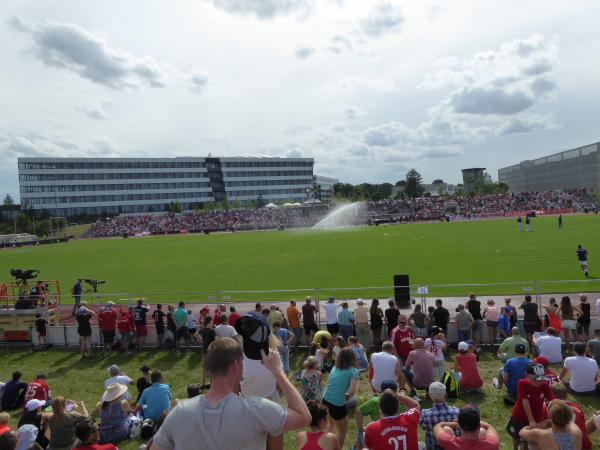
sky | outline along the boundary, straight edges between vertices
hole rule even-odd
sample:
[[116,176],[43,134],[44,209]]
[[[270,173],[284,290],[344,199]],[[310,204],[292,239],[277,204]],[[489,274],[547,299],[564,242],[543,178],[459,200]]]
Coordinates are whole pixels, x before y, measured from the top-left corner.
[[600,1],[424,0],[230,0],[126,1],[106,0],[66,1],[2,0],[0,10],[0,194],[9,193],[18,201],[17,157],[32,156],[146,157],[264,155],[315,158],[315,173],[352,183],[397,182],[413,167],[429,182],[439,178],[452,183],[462,182],[460,168],[485,167],[495,180],[498,168],[600,140],[600,66],[598,62]]

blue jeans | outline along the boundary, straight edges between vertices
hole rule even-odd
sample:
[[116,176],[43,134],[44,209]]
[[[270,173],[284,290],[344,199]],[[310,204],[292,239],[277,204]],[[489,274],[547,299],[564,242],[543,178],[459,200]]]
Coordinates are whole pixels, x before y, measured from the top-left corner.
[[351,325],[341,325],[340,327],[340,331],[343,338],[347,341],[350,336],[352,336],[353,332],[353,326]]
[[465,330],[458,329],[457,331],[458,337],[458,341],[460,342],[464,341],[465,342],[470,339],[470,331],[469,329]]
[[279,352],[284,372],[287,374],[289,373],[289,349],[288,345],[286,345],[279,349]]

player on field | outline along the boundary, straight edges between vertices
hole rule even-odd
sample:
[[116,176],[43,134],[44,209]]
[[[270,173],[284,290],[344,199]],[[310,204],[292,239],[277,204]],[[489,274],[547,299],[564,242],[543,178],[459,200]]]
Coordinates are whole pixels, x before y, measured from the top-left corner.
[[580,266],[586,278],[589,276],[588,267],[588,262],[587,257],[588,253],[587,250],[580,245],[578,245],[578,247],[576,251],[579,263]]

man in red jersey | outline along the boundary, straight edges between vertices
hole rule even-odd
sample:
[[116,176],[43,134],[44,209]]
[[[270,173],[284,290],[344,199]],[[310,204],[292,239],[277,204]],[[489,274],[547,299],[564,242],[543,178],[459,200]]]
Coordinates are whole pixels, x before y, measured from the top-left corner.
[[51,399],[51,393],[49,387],[47,383],[45,374],[38,374],[35,380],[28,384],[25,394],[23,402],[23,408],[29,400],[36,399],[48,403]]
[[115,335],[115,331],[118,318],[118,314],[113,308],[115,302],[108,301],[104,310],[98,314],[100,325],[100,330],[102,333],[103,343],[106,350],[111,350],[114,341]]
[[398,324],[392,332],[392,341],[396,349],[397,354],[403,365],[408,357],[408,356],[413,347],[413,343],[415,336],[412,328],[408,326],[408,318],[404,315],[400,315],[398,319]]
[[[547,409],[544,400],[549,401],[554,399],[554,395],[551,390],[542,364],[535,364],[527,367],[527,377],[518,381],[517,388],[517,399],[512,411],[511,417],[505,429],[513,439],[513,446],[514,450],[518,450],[521,439],[519,433],[524,427],[537,428],[541,422],[547,419]],[[528,450],[528,446],[527,442],[523,440],[523,450]]]
[[[578,404],[567,400],[567,396],[568,392],[566,387],[561,383],[556,383],[551,385],[551,389],[556,399],[563,400],[572,410],[575,418],[574,422],[580,429],[582,433],[582,450],[592,450],[592,445],[586,425],[586,421],[584,413]],[[551,427],[551,422],[540,425],[543,427]]]
[[[382,416],[380,420],[368,424],[365,430],[364,442],[367,448],[373,450],[418,450],[418,440],[417,429],[420,417],[420,408],[418,402],[403,394],[398,394],[387,388],[380,396],[379,405]],[[398,414],[400,403],[405,407],[406,412]]]

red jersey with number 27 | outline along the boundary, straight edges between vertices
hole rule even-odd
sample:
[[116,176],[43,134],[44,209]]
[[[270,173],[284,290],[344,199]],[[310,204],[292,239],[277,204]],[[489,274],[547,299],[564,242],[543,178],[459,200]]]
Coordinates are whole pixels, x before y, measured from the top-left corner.
[[417,429],[420,417],[420,413],[416,408],[412,408],[407,411],[397,416],[385,417],[375,422],[368,424],[365,430],[364,442],[369,449],[384,450],[418,450],[418,440]]

